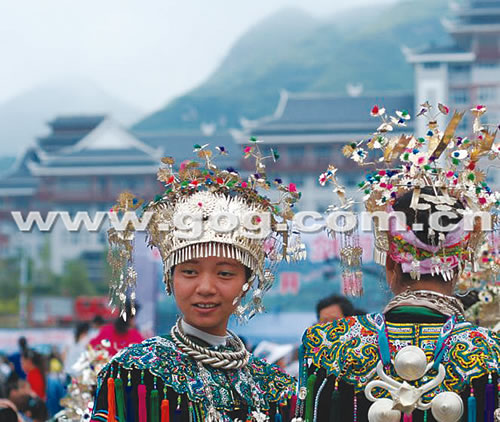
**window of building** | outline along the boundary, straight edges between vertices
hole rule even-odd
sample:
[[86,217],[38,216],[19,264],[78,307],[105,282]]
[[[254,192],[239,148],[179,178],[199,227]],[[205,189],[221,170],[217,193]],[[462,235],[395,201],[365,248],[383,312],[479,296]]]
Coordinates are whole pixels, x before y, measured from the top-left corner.
[[469,91],[466,89],[454,89],[450,90],[450,99],[452,103],[457,104],[468,104],[470,100],[469,97]]
[[290,146],[288,149],[287,154],[290,161],[294,163],[298,163],[304,160],[305,150],[304,146],[300,145],[296,145],[298,146]]
[[497,67],[498,66],[498,62],[497,62],[491,61],[493,62],[479,62],[478,65],[479,68],[488,69],[493,69]]
[[468,130],[468,120],[467,116],[464,116],[460,122],[456,130],[462,134],[466,134]]
[[80,192],[89,190],[91,185],[89,178],[85,177],[78,178],[76,177],[63,177],[58,180],[58,190],[64,192],[76,192],[74,191]]
[[464,73],[470,71],[470,65],[466,64],[456,63],[452,64],[449,64],[449,69],[450,73]]
[[299,188],[304,186],[305,180],[304,174],[298,173],[294,174],[290,178],[290,182],[295,184]]
[[496,101],[497,97],[497,87],[495,86],[481,86],[483,87],[479,87],[478,94],[478,98],[480,102],[491,102]]
[[137,181],[135,178],[131,177],[117,177],[112,180],[112,185],[114,190],[116,190],[135,189],[137,186]]
[[424,62],[423,65],[424,68],[427,69],[438,69],[440,67],[441,63],[437,62]]
[[318,145],[314,146],[314,154],[316,159],[325,160],[329,159],[331,155],[332,150],[331,146],[327,144],[328,145]]

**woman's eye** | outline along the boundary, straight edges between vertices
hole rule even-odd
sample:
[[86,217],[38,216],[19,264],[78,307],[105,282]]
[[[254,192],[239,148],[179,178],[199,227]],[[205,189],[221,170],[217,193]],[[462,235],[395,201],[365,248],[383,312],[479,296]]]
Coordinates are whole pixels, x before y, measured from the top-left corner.
[[183,269],[182,272],[185,275],[194,275],[196,274],[195,270],[187,269]]
[[219,274],[221,277],[231,277],[235,274],[234,273],[227,271],[223,271],[219,272]]

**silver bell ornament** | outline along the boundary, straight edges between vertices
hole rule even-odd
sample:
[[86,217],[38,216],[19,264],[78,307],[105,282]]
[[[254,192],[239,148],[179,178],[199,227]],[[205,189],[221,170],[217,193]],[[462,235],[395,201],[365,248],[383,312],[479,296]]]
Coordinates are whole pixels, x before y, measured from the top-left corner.
[[461,397],[457,394],[453,392],[442,392],[437,395],[431,402],[431,411],[434,418],[439,422],[458,422],[462,415],[464,410],[463,403]]
[[368,413],[368,422],[400,422],[401,416],[401,412],[392,408],[394,404],[392,400],[387,398],[379,399],[370,406]]
[[413,381],[423,377],[427,369],[427,359],[423,350],[415,346],[406,346],[397,353],[394,362],[394,366],[397,374],[402,378],[409,381]]

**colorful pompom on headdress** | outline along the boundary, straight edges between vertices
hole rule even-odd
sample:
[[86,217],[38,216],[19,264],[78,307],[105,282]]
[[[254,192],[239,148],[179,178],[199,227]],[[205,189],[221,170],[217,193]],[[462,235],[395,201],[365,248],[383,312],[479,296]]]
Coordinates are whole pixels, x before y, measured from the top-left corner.
[[[292,232],[293,206],[301,197],[294,184],[285,185],[278,179],[271,182],[266,177],[265,159],[278,160],[278,152],[271,150],[270,156],[263,156],[257,138],[251,138],[250,145],[244,148],[244,159],[255,158],[256,170],[247,177],[242,177],[234,168],[218,169],[213,160],[213,152],[204,145],[194,145],[194,152],[202,161],[186,161],[180,164],[178,171],[174,171],[174,159],[170,157],[162,158],[163,165],[158,172],[158,180],[164,184],[166,190],[142,207],[142,217],[148,217],[147,231],[149,246],[156,247],[161,255],[167,292],[171,293],[172,270],[174,266],[191,259],[217,256],[236,259],[252,271],[252,278],[244,285],[240,300],[253,287],[251,298],[246,304],[240,303],[236,311],[238,317],[248,318],[263,310],[261,297],[274,283],[273,267],[283,259],[287,261],[305,259],[305,248],[296,232]],[[129,290],[134,290],[137,275],[132,264],[134,228],[131,223],[123,230],[110,229],[108,233],[110,244],[109,260],[112,266],[114,275],[112,294],[123,303]],[[119,213],[137,210],[142,203],[130,194],[123,193],[113,211]],[[259,192],[271,190],[274,185],[276,191],[275,202]],[[224,147],[220,146],[215,148],[219,154],[227,154]]]
[[[410,274],[413,279],[419,279],[421,274],[441,275],[444,280],[451,280],[456,269],[463,270],[469,267],[475,272],[479,255],[479,249],[484,242],[485,232],[473,223],[473,228],[467,228],[465,223],[475,213],[483,213],[481,221],[488,220],[492,207],[499,207],[500,194],[491,190],[486,182],[487,173],[480,169],[481,159],[497,159],[500,155],[500,144],[495,144],[496,129],[492,130],[481,124],[480,118],[486,112],[486,107],[479,105],[471,110],[473,117],[473,136],[469,138],[456,136],[455,132],[465,113],[455,111],[444,131],[440,130],[437,123],[438,116],[449,116],[450,109],[441,103],[436,111],[429,103],[423,103],[418,116],[428,117],[427,132],[421,137],[393,133],[396,127],[404,127],[411,116],[407,111],[396,111],[395,116],[388,116],[384,108],[374,106],[371,115],[382,120],[376,132],[367,139],[350,143],[343,148],[343,154],[363,167],[370,169],[359,186],[364,195],[364,203],[367,211],[393,213],[393,204],[407,192],[413,192],[409,206],[418,222],[419,215],[433,211],[452,213],[460,221],[452,231],[446,233],[429,230],[429,239],[420,239],[413,227],[398,226],[394,218],[390,218],[388,230],[381,231],[380,219],[374,218],[375,249],[374,258],[377,263],[385,266],[387,254],[402,266],[403,272]],[[341,201],[340,208],[349,209],[355,201],[346,198],[344,189],[335,181],[335,168],[331,166],[320,177],[320,184],[333,183]],[[346,245],[350,251],[356,250],[355,245]]]

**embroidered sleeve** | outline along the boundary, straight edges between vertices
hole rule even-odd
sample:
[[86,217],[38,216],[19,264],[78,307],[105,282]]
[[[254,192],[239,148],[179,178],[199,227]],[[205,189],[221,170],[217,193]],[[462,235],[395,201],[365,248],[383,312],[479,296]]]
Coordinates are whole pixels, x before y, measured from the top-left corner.
[[342,372],[346,372],[346,364],[351,367],[349,372],[354,375],[365,375],[375,366],[378,359],[378,352],[375,332],[369,315],[361,317],[351,317],[320,325],[316,325],[307,329],[303,337],[304,353],[305,359],[310,359],[314,366],[325,369],[327,374],[337,376]]

